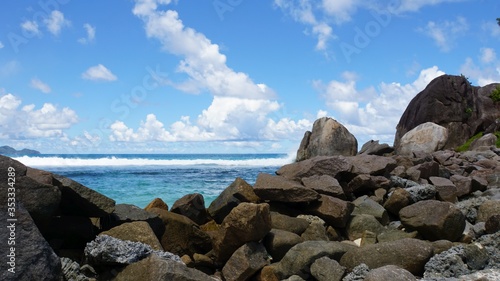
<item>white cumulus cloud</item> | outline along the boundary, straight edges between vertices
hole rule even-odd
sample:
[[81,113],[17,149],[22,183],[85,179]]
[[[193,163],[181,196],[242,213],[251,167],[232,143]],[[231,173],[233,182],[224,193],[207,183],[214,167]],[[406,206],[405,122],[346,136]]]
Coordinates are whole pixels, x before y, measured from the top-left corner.
[[30,85],[31,87],[36,89],[44,93],[50,93],[51,91],[51,90],[50,86],[39,79],[37,78],[33,78],[31,81]]
[[98,64],[98,65],[91,67],[85,71],[82,75],[82,78],[87,80],[98,81],[113,81],[117,80],[117,76],[116,76],[107,68],[103,65],[102,64]]
[[273,98],[274,92],[268,87],[262,87],[252,81],[248,74],[241,72],[237,72],[230,68],[226,64],[226,56],[220,53],[219,46],[213,43],[203,34],[189,27],[184,26],[177,12],[173,10],[159,10],[157,5],[170,3],[170,1],[138,0],[132,12],[144,21],[147,36],[158,39],[162,44],[165,50],[173,54],[183,57],[178,67],[178,71],[187,74],[190,79],[181,85],[181,89],[189,89],[193,91],[207,90],[214,95],[221,96],[229,96],[245,98]]
[[493,83],[500,83],[500,60],[498,59],[494,50],[490,48],[481,48],[479,51],[479,59],[477,62],[471,57],[466,58],[460,69],[461,73],[470,79],[472,83],[480,86],[484,86]]
[[78,122],[78,117],[75,111],[67,107],[60,109],[56,106],[50,103],[46,103],[38,110],[34,104],[25,105],[20,108],[22,101],[17,97],[9,93],[0,96],[0,138],[9,139],[22,139],[63,137],[65,130],[69,128],[74,124]]
[[50,16],[43,20],[47,28],[52,34],[56,36],[60,34],[62,28],[65,27],[70,26],[71,22],[65,18],[63,13],[57,10],[55,10],[50,13]]
[[480,61],[486,64],[491,63],[497,60],[495,50],[491,48],[481,48],[480,51]]

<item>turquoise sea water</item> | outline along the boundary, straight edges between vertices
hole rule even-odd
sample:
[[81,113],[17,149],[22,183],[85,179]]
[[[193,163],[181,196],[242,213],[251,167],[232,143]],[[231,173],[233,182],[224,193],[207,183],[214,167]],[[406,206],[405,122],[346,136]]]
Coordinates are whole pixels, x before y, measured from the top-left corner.
[[158,197],[162,199],[171,207],[175,201],[186,194],[195,193],[200,193],[204,196],[207,207],[236,177],[240,177],[253,185],[258,174],[262,172],[273,174],[281,166],[292,162],[293,158],[285,154],[118,154],[114,155],[100,154],[81,155],[59,154],[45,154],[47,155],[14,157],[19,161],[28,166],[45,170],[68,177],[113,199],[118,203],[134,204],[142,208],[155,198]]

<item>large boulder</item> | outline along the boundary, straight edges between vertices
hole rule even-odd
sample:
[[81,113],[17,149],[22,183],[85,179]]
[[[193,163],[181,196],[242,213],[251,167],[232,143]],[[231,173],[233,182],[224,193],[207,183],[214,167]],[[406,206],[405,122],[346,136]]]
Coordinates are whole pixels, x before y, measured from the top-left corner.
[[308,211],[324,220],[328,225],[341,228],[345,227],[347,223],[354,208],[353,203],[336,198],[331,196],[321,195],[321,196],[317,203],[312,204]]
[[448,130],[444,127],[431,122],[428,122],[421,124],[407,132],[400,140],[396,149],[397,154],[402,155],[412,156],[414,152],[427,153],[431,153],[439,150],[445,147],[446,143],[448,139]]
[[433,248],[431,243],[415,239],[410,239],[408,238],[389,242],[374,244],[352,249],[343,255],[340,261],[341,265],[346,267],[350,271],[362,263],[366,264],[369,268],[373,269],[388,265],[395,265],[408,271],[415,275],[421,275],[424,271],[424,266],[433,254]]
[[208,220],[208,214],[205,207],[205,202],[202,194],[197,193],[193,193],[195,194],[190,194],[186,195],[175,201],[170,211],[176,213],[183,215],[189,218],[199,225],[205,224]]
[[402,116],[398,124],[394,142],[394,146],[398,147],[401,139],[407,132],[421,124],[428,122],[433,122],[448,129],[448,140],[444,148],[454,148],[461,145],[478,132],[482,131],[495,130],[495,122],[500,116],[500,103],[493,101],[490,97],[492,91],[499,84],[492,84],[481,87],[471,86],[465,77],[461,76],[443,75],[432,80],[425,89],[415,96],[409,104]]
[[237,177],[235,181],[228,186],[210,205],[207,210],[208,212],[215,221],[220,224],[223,220],[230,212],[230,211],[240,203],[243,202],[257,203],[260,199],[254,192],[253,188],[244,179]]
[[[9,217],[7,212],[3,210],[0,213],[0,219],[2,222],[2,231],[0,231],[0,238],[2,242],[0,245],[0,250],[2,254],[2,270],[0,273],[0,280],[62,280],[61,262],[59,258],[54,252],[37,228],[30,215],[20,202],[18,203],[14,217]],[[6,193],[6,188],[2,185],[8,181],[3,181],[1,187],[2,193]],[[7,206],[6,201],[2,200],[3,206]],[[9,219],[16,219],[16,221],[9,221]]]
[[314,121],[312,132],[306,132],[297,152],[297,161],[305,160],[317,156],[325,156],[344,155],[348,156],[357,154],[357,139],[341,124],[332,118],[324,117]]
[[134,242],[140,242],[148,245],[155,250],[159,250],[163,251],[163,248],[157,237],[147,222],[141,221],[134,221],[136,222],[125,223],[121,225],[115,227],[107,231],[102,232],[98,235],[106,235],[117,238],[122,240],[126,240]]
[[198,270],[188,267],[180,262],[172,260],[164,259],[154,254],[153,254],[148,257],[138,262],[129,265],[116,276],[114,280],[119,281],[153,280],[173,280],[206,281],[218,281],[218,280]]
[[264,173],[260,173],[258,176],[254,185],[254,192],[261,198],[265,200],[290,203],[309,202],[319,199],[320,195],[315,191],[302,185],[303,184],[282,177]]
[[310,271],[310,267],[313,263],[313,262],[322,257],[327,257],[338,261],[345,253],[357,247],[345,243],[326,241],[306,241],[292,247],[285,255],[281,261],[276,265],[275,272],[279,278],[284,279],[293,275],[297,275],[306,278],[309,276]]
[[417,230],[423,237],[431,241],[440,240],[458,241],[461,237],[466,225],[466,219],[460,210],[451,203],[432,200],[425,200],[408,206],[400,210],[399,214],[402,224],[411,229]]
[[270,264],[267,251],[263,245],[256,242],[249,242],[238,248],[224,266],[222,270],[222,273],[226,281],[244,281],[248,280],[259,270],[265,266]]
[[211,238],[206,232],[202,231],[198,225],[187,217],[171,212],[162,209],[152,208],[150,212],[157,214],[165,226],[165,230],[161,238],[161,244],[165,250],[176,254],[180,256],[186,255],[192,255],[195,253],[200,253],[204,254],[211,250]]
[[217,260],[222,263],[228,260],[236,250],[247,242],[258,241],[265,237],[267,233],[271,230],[271,220],[269,208],[269,205],[265,203],[259,204],[249,203],[243,202],[233,209],[224,220],[221,225],[218,232],[213,241],[214,251],[217,257]]
[[286,178],[299,181],[304,178],[316,175],[328,175],[334,177],[341,173],[345,172],[349,172],[353,169],[353,164],[348,161],[347,157],[343,156],[320,156],[312,158],[306,160],[289,164],[283,166],[275,173]]

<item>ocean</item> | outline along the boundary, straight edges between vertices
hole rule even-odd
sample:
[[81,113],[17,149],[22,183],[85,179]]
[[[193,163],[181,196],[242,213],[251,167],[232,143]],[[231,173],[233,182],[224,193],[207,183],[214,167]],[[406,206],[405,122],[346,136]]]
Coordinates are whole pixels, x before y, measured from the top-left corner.
[[160,198],[171,207],[175,201],[185,195],[192,193],[201,193],[204,197],[206,207],[229,185],[239,176],[253,186],[259,173],[268,173],[272,174],[283,165],[290,163],[294,160],[294,155],[280,154],[112,154],[91,154],[87,155],[77,154],[41,154],[43,155],[15,157],[14,158],[27,166],[52,172],[72,179],[115,200],[117,204],[132,204],[142,208],[155,198]]

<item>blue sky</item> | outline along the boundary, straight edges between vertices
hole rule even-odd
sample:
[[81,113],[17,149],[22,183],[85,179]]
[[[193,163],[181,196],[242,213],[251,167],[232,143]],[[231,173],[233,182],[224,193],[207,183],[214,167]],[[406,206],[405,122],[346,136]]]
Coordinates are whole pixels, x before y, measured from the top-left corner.
[[265,153],[296,151],[304,132],[311,129],[317,117],[331,116],[343,124],[357,137],[360,146],[370,139],[392,144],[397,122],[410,100],[434,78],[443,74],[466,75],[475,86],[500,82],[500,61],[499,57],[500,29],[495,20],[500,16],[499,1],[409,0],[376,1],[340,0],[249,1],[244,0],[184,1],[157,0],[113,1],[37,0],[33,1],[3,1],[0,15],[0,144],[35,149],[48,153]]

